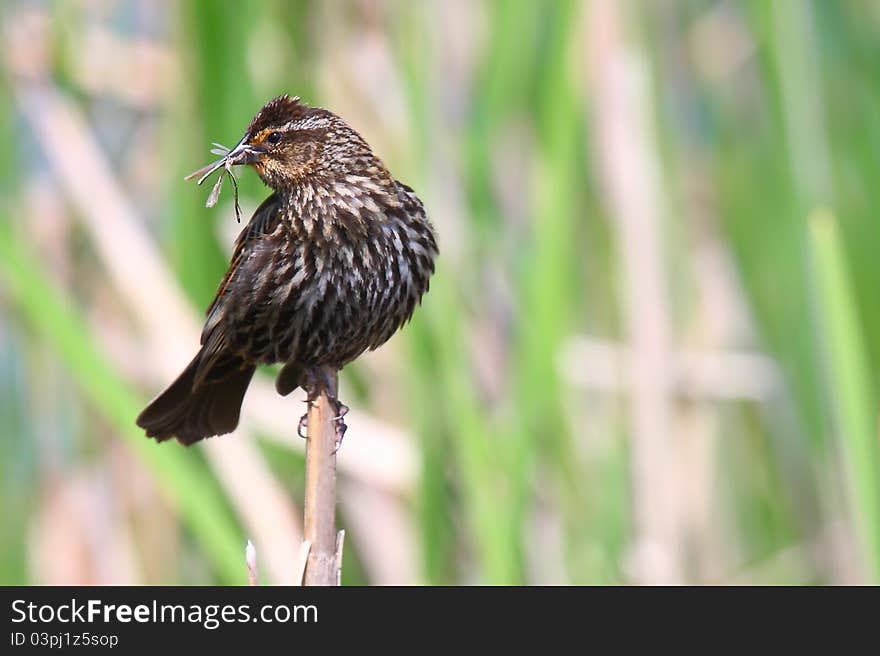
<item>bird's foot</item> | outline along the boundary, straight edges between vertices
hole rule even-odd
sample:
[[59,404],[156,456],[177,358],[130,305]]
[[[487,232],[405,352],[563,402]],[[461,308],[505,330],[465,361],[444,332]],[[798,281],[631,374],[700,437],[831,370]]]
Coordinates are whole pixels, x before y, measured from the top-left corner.
[[336,398],[330,400],[335,414],[331,421],[333,422],[335,430],[335,448],[333,452],[335,455],[341,447],[347,427],[344,418],[351,409]]
[[301,417],[298,424],[297,431],[298,435],[303,439],[308,439],[307,429],[308,423],[308,411],[315,405],[314,402],[317,397],[317,393],[313,395],[313,392],[308,392],[307,397],[304,402],[305,402],[308,408],[306,412]]
[[[305,370],[305,386],[307,390],[306,402],[311,410],[321,393],[326,394],[332,416],[329,420],[333,423],[335,434],[335,447],[333,452],[334,456],[341,446],[347,428],[344,419],[350,408],[338,400],[336,393],[335,377],[325,369],[319,368]],[[303,429],[307,427],[307,413],[300,421],[298,432],[301,437],[308,438],[303,433]]]

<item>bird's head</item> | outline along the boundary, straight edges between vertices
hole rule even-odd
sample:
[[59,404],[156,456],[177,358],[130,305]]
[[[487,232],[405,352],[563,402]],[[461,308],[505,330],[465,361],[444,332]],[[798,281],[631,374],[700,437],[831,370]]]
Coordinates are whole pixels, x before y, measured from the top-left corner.
[[197,171],[188,177],[202,176],[200,182],[216,170],[237,165],[252,165],[266,185],[280,191],[286,189],[311,176],[331,176],[335,174],[355,173],[377,163],[369,147],[362,137],[336,115],[324,109],[307,106],[296,97],[282,95],[266,103],[253,118],[239,143],[216,162]]

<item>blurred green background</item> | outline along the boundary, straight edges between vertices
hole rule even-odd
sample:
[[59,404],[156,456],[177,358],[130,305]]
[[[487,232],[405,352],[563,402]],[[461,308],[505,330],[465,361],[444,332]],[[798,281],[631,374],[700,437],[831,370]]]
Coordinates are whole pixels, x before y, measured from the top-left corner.
[[[244,541],[255,542],[263,582],[292,583],[301,536],[302,441],[294,435],[302,404],[272,394],[270,372],[247,393],[240,430],[190,449],[148,441],[133,423],[138,411],[195,353],[201,314],[212,298],[237,232],[228,185],[217,208],[204,208],[207,191],[181,178],[208,161],[211,141],[233,145],[263,102],[285,91],[338,113],[366,137],[397,177],[418,190],[438,231],[442,259],[423,306],[399,336],[344,371],[341,394],[353,409],[340,459],[339,526],[346,529],[344,584],[427,583],[880,583],[880,456],[876,391],[880,369],[880,232],[880,3],[794,0],[534,1],[153,2],[148,0],[71,0],[63,3],[5,0],[0,8],[0,469],[0,583],[245,583]],[[267,194],[252,171],[241,171],[242,208],[248,215]]]

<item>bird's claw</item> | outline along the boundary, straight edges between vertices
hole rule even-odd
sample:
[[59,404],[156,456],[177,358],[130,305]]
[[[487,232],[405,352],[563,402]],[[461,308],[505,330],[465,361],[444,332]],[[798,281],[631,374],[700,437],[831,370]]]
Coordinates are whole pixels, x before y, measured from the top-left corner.
[[[347,427],[344,421],[344,417],[348,414],[350,408],[336,399],[330,399],[335,416],[330,419],[334,423],[335,435],[335,447],[333,452],[334,456],[338,451],[342,444]],[[308,425],[308,413],[302,415],[298,423],[297,432],[300,437],[304,439],[308,439],[307,429]],[[314,406],[313,399],[307,399],[306,402],[310,408]]]
[[333,421],[339,421],[343,419],[348,413],[350,409],[349,407],[337,400],[335,401],[336,407],[335,409],[337,414],[333,417]]
[[336,432],[335,447],[333,451],[333,455],[336,455],[340,448],[341,448],[345,433],[347,430],[347,426],[341,418],[334,420],[335,430]]
[[335,415],[332,419],[335,429],[335,447],[333,453],[335,455],[341,447],[347,427],[344,421],[344,418],[349,411],[349,407],[342,403],[338,399],[334,399],[336,417]]

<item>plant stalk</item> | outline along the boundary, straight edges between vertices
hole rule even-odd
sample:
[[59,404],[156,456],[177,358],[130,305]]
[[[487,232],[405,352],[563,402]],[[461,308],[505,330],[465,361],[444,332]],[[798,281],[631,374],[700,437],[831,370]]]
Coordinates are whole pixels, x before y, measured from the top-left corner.
[[338,386],[338,373],[334,370],[328,370],[325,375],[332,389],[323,391],[309,406],[307,420],[306,470],[304,513],[304,537],[311,545],[306,563],[303,584],[309,586],[333,586],[339,584],[339,559],[337,555],[337,535],[335,527],[336,483],[336,434],[334,422],[334,406],[329,402],[328,393],[336,399]]

